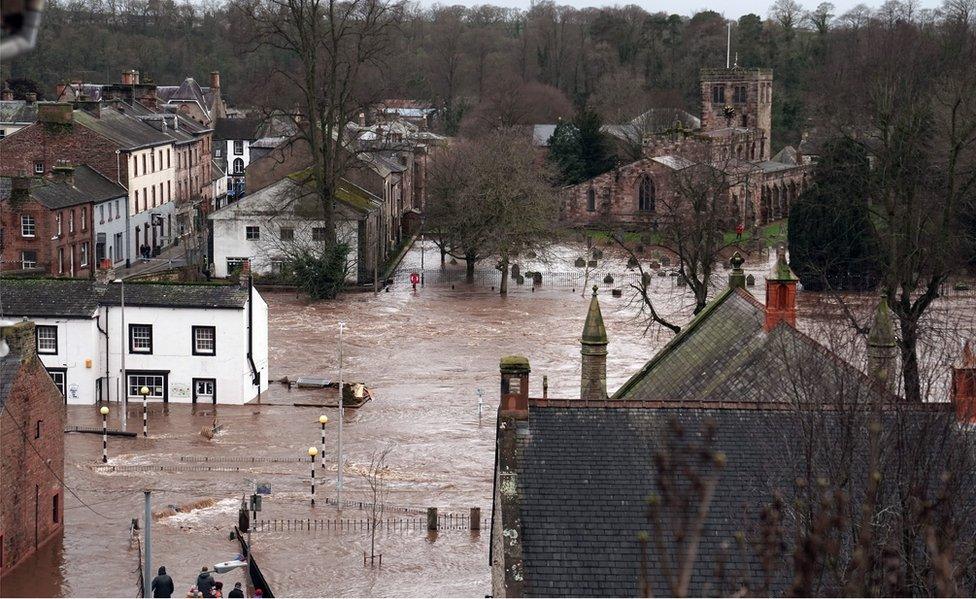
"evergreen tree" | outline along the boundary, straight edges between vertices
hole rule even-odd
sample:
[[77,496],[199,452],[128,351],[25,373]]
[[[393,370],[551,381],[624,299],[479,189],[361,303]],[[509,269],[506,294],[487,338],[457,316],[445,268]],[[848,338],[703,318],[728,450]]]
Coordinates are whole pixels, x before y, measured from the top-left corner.
[[584,108],[577,114],[572,123],[559,122],[549,141],[549,159],[557,167],[560,182],[567,185],[576,184],[603,173],[613,168],[614,160],[606,135],[602,130],[602,120],[596,112]]
[[870,167],[865,149],[855,142],[842,138],[828,142],[814,172],[813,184],[803,192],[791,208],[788,229],[790,264],[806,290],[863,290],[875,287],[878,281],[877,249],[873,237],[868,206],[862,184],[869,179]]

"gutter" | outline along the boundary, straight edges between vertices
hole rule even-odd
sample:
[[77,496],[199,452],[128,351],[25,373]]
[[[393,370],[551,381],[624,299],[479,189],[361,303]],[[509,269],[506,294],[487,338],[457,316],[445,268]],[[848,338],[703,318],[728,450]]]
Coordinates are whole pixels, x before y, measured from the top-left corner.
[[252,378],[252,385],[258,386],[258,398],[260,402],[260,373],[256,367],[253,357],[253,276],[248,274],[248,320],[247,324],[248,334],[248,347],[246,356],[251,370]]

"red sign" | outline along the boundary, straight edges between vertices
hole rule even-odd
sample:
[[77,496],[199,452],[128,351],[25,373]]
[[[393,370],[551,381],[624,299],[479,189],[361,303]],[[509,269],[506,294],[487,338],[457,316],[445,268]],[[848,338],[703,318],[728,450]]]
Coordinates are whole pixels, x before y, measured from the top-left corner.
[[418,273],[415,272],[410,274],[410,281],[413,285],[417,285],[420,281],[420,277]]

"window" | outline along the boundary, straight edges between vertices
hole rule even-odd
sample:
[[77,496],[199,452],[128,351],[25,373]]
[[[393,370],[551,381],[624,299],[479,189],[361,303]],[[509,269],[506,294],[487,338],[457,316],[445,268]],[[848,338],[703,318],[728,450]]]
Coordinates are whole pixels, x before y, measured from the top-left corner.
[[238,257],[227,257],[226,262],[227,270],[228,274],[238,271],[242,270],[244,263],[248,261],[248,258]]
[[167,148],[166,155],[166,167],[167,169],[171,167],[171,152],[169,148]]
[[35,434],[34,438],[36,439],[40,439],[41,435],[42,425],[43,421],[41,420],[37,420],[35,424]]
[[260,226],[246,226],[245,228],[246,240],[260,240]]
[[712,102],[718,104],[724,104],[725,100],[725,90],[724,85],[713,85],[712,90]]
[[21,223],[22,237],[26,237],[33,238],[36,233],[36,223],[34,217],[31,215],[21,215]]
[[129,324],[129,349],[130,353],[135,353],[152,354],[153,348],[153,344],[152,325],[140,324]]
[[233,143],[233,150],[235,155],[243,155],[244,151],[243,144],[243,140],[235,140]]
[[37,255],[36,251],[23,251],[21,254],[22,269],[31,269],[37,267]]
[[326,235],[326,229],[321,227],[316,227],[312,229],[312,233],[313,241],[325,241],[327,236]]
[[73,209],[69,213],[69,228],[68,226],[69,233],[74,233],[74,216],[75,214]]
[[83,242],[80,247],[80,261],[79,266],[84,267],[88,266],[88,260],[89,246],[88,242]]
[[279,236],[282,241],[294,241],[294,229],[291,227],[281,227],[280,230]]
[[115,204],[115,218],[120,218],[120,201],[116,199]]
[[53,355],[58,353],[58,331],[57,326],[49,325],[37,325],[35,330],[36,336],[36,348],[38,354],[44,354]]
[[128,374],[128,397],[141,399],[140,389],[144,386],[150,389],[146,399],[166,399],[165,390],[165,376],[156,374]]
[[587,191],[586,207],[587,211],[591,212],[595,211],[595,198],[596,194],[594,189],[591,186]]
[[192,340],[193,338],[192,351],[192,355],[201,355],[212,356],[216,354],[215,347],[215,327],[211,326],[192,326]]
[[135,207],[136,211],[139,211],[139,190],[135,190]]
[[87,208],[82,206],[81,211],[80,229],[83,231],[87,230]]
[[166,197],[166,201],[170,201],[172,199],[171,196],[171,182],[167,180],[166,185],[166,192],[167,190]]
[[240,158],[236,158],[233,163],[233,173],[239,175],[244,173],[244,161]]
[[148,201],[149,195],[146,188],[142,188],[143,204],[143,210],[147,210],[148,208]]
[[133,156],[133,177],[137,177],[138,175],[138,161],[137,157]]
[[61,237],[62,233],[62,212],[61,214],[60,212],[56,214],[56,228],[57,236]]
[[215,389],[216,385],[215,379],[193,379],[193,389],[192,400],[194,404],[198,401],[216,403]]
[[59,523],[60,517],[59,510],[60,504],[59,500],[61,494],[57,493],[52,496],[52,519],[55,524]]
[[154,185],[151,189],[152,202],[152,206],[156,208],[156,189]]
[[733,89],[733,103],[746,103],[746,86],[735,86]]
[[[103,204],[99,206],[99,210],[100,224],[104,223],[105,221],[105,208],[104,204]],[[111,211],[110,209],[109,217],[111,220]]]
[[66,396],[66,369],[50,369],[47,371],[56,387],[63,396]]
[[5,129],[0,129],[0,139],[1,139],[5,138],[6,134],[6,133]]
[[222,153],[221,149],[218,147],[216,148],[215,149],[215,157],[221,157]]
[[45,168],[44,163],[43,161],[35,161],[34,164],[34,173],[37,174],[42,174],[45,172]]
[[64,270],[64,248],[59,246],[58,251],[58,270],[59,274],[63,274]]
[[638,205],[639,211],[646,212],[653,212],[655,209],[655,188],[653,182],[646,174],[640,181],[638,191]]
[[146,156],[144,153],[142,156],[142,172],[145,174],[147,171],[146,160]]

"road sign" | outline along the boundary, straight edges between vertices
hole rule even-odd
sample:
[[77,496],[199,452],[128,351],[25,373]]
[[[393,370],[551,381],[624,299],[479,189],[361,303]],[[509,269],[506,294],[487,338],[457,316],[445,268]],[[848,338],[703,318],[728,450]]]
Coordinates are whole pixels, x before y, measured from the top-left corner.
[[418,273],[414,272],[410,274],[410,280],[411,284],[415,286],[416,285],[420,282],[420,277]]

